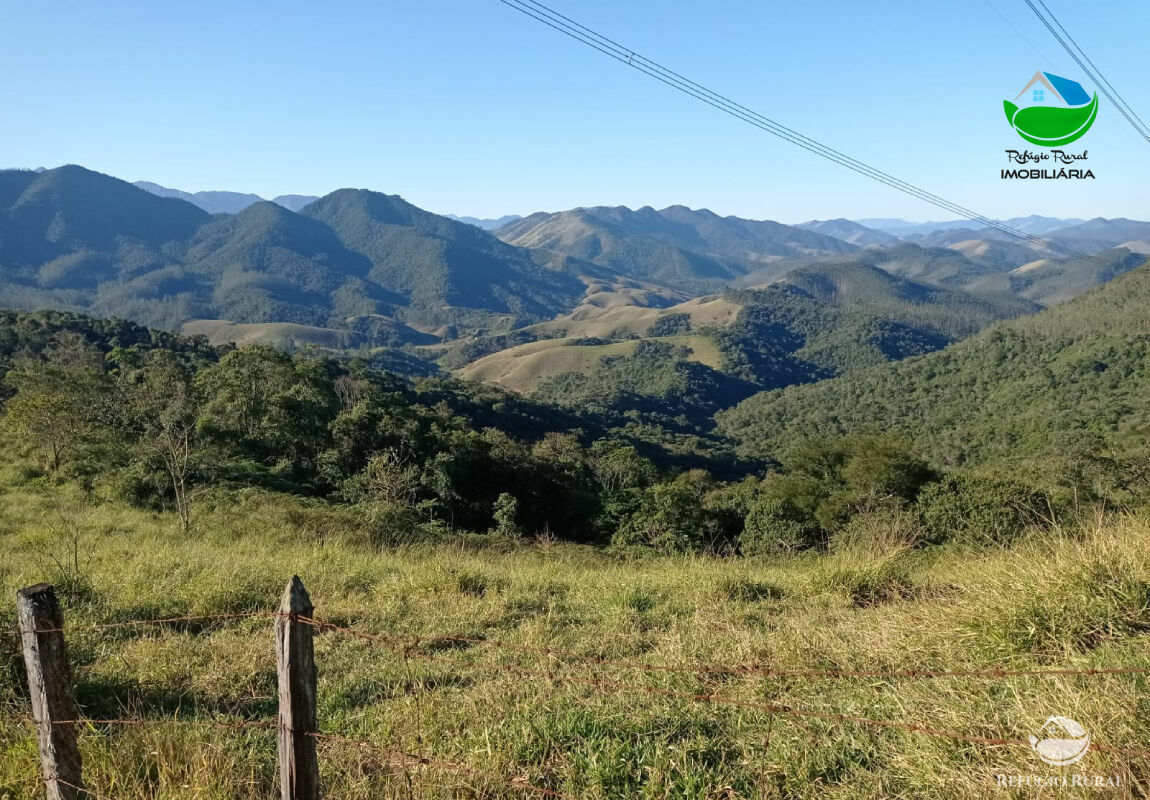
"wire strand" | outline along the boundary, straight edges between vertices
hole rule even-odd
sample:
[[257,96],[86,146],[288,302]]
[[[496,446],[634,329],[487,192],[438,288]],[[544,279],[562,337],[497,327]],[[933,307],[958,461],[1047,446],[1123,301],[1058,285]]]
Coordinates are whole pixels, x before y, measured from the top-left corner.
[[1017,229],[927,191],[844,154],[745,107],[653,61],[534,0],[498,0],[505,5],[653,78],[720,110],[813,153],[865,176],[957,215],[982,224],[1013,238],[1036,245],[1063,256],[1099,260],[1086,253]]
[[370,633],[309,617],[295,617],[300,621],[318,628],[329,629],[358,638],[405,646],[405,652],[426,644],[445,643],[470,644],[571,660],[596,666],[615,667],[648,672],[758,676],[766,677],[851,678],[937,679],[944,678],[1000,679],[1011,677],[1052,677],[1118,675],[1150,675],[1150,668],[1130,667],[1102,668],[1057,668],[1011,669],[999,667],[980,670],[930,670],[911,668],[890,671],[802,668],[784,669],[750,665],[673,665],[622,660],[584,654],[564,649],[511,643],[499,640],[449,635],[425,637],[412,637]]

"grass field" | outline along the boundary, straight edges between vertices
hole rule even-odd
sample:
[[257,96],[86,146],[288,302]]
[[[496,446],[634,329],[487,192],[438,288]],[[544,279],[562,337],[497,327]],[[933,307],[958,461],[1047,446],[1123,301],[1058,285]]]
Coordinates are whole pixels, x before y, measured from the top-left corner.
[[[678,666],[758,664],[778,669],[917,670],[1150,667],[1150,520],[1121,516],[1033,536],[1010,550],[913,552],[891,545],[772,562],[695,557],[624,560],[587,547],[469,537],[456,543],[376,549],[363,522],[350,510],[253,491],[203,496],[192,535],[182,535],[173,517],[89,499],[10,466],[0,473],[0,665],[0,799],[43,797],[16,636],[13,601],[15,589],[44,579],[56,583],[64,604],[78,699],[87,718],[142,718],[156,725],[86,727],[81,739],[88,787],[107,798],[224,798],[277,797],[274,731],[170,724],[173,720],[223,723],[274,719],[276,704],[271,621],[263,617],[196,625],[91,630],[91,623],[274,609],[286,581],[297,572],[310,589],[318,617],[362,631],[422,637],[406,655],[332,630],[316,633],[321,730],[469,766],[470,773],[390,763],[371,749],[324,741],[319,754],[327,798],[511,798],[540,796],[506,783],[514,778],[581,798],[944,798],[1100,796],[1098,789],[998,789],[996,775],[1060,774],[1024,746],[987,746],[899,729],[782,714],[643,692],[648,687],[917,724],[976,737],[1026,739],[1053,713],[1082,721],[1098,743],[1127,748],[1150,747],[1150,683],[1145,675],[1039,676],[996,678],[817,678],[637,670],[433,638],[458,636],[569,650],[590,657]],[[1107,796],[1146,796],[1149,760],[1094,751],[1066,772],[1119,777],[1123,786]],[[569,680],[622,682],[640,690],[597,687]],[[551,674],[555,680],[498,670],[499,666]]]
[[[550,339],[524,344],[483,357],[461,369],[458,374],[464,379],[492,383],[516,392],[529,392],[538,387],[541,381],[568,372],[589,372],[605,355],[630,356],[637,346],[638,339],[600,345],[574,345],[567,339]],[[705,336],[693,335],[660,337],[650,340],[690,348],[688,359],[719,370],[722,365],[722,355],[714,341]]]

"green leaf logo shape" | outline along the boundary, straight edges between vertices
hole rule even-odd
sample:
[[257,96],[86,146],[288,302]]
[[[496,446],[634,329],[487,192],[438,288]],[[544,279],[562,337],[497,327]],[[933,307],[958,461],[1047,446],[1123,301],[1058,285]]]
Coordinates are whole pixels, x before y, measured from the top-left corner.
[[1047,147],[1059,147],[1070,143],[1082,137],[1091,127],[1097,115],[1098,109],[1098,97],[1096,92],[1091,102],[1084,106],[1067,108],[1040,106],[1020,108],[1010,101],[1004,101],[1004,107],[1007,119],[1021,137],[1034,144]]

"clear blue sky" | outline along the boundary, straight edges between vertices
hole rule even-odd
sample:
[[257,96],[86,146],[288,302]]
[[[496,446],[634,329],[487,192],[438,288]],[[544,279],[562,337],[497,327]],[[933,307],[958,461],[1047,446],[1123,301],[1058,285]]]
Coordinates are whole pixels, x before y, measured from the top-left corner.
[[[550,30],[494,0],[435,0],[355,2],[38,2],[0,2],[0,166],[82,165],[130,180],[149,180],[180,189],[317,194],[352,185],[396,194],[432,211],[487,216],[603,204],[707,207],[719,213],[794,222],[812,218],[897,216],[922,220],[949,216],[714,111]],[[1039,67],[1074,79],[1085,79],[1021,0],[909,0],[703,3],[696,0],[550,0],[549,5],[644,54],[795,129],[925,188],[995,217],[1031,214],[1149,218],[1150,148],[1105,101],[1093,130],[1072,148],[1089,150],[1095,182],[1001,181],[1005,148],[1025,146],[1007,125],[1002,109]],[[1142,0],[1047,3],[1141,116],[1150,120],[1150,87],[1145,68],[1150,4]]]

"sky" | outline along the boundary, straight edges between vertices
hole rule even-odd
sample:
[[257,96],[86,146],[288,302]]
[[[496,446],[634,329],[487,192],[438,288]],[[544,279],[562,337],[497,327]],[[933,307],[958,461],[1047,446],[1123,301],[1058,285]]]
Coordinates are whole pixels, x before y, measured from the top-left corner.
[[[687,97],[514,11],[497,0],[376,0],[372,2],[68,2],[0,2],[0,155],[0,167],[39,167],[75,163],[131,181],[147,180],[180,189],[318,195],[352,186],[396,194],[433,212],[489,217],[598,205],[683,205],[751,218],[792,222],[828,218],[900,217],[916,221],[954,216],[844,169]],[[1067,149],[1087,153],[1094,181],[1002,181],[1007,149],[1028,147],[1007,124],[1003,108],[1039,69],[1091,84],[1021,0],[810,0],[806,2],[661,0],[546,0],[552,8],[646,56],[807,136],[987,216],[1149,217],[1150,147],[1104,99],[1093,130]],[[1145,80],[1145,31],[1150,30],[1150,4],[1142,0],[1047,0],[1047,4],[1135,111],[1150,120],[1150,81]]]

